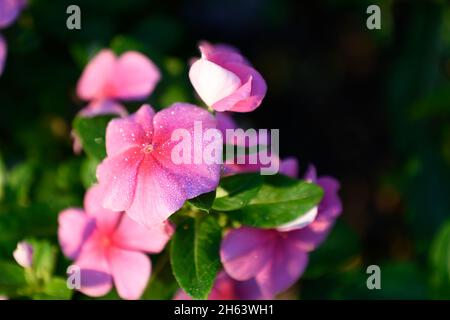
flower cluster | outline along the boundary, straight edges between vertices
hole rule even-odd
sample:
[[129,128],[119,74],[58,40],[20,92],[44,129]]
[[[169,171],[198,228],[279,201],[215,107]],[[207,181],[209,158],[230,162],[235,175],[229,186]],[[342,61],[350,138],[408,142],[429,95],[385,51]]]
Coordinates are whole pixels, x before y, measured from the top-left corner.
[[[234,47],[200,43],[201,57],[193,61],[189,73],[190,81],[200,99],[206,104],[205,108],[182,102],[175,103],[157,112],[146,103],[130,116],[120,101],[146,99],[160,80],[160,72],[148,58],[137,52],[127,52],[119,57],[109,50],[103,50],[87,65],[78,84],[77,93],[80,98],[90,102],[77,117],[93,117],[104,114],[120,115],[108,123],[105,135],[106,156],[96,168],[97,183],[88,190],[85,196],[84,209],[70,208],[60,213],[58,237],[62,250],[81,269],[81,292],[91,296],[100,296],[109,292],[114,284],[120,297],[127,299],[138,299],[144,291],[151,274],[151,263],[146,253],[160,253],[176,230],[177,222],[185,218],[200,218],[206,214],[187,201],[215,192],[217,198],[205,210],[211,209],[210,216],[218,218],[228,211],[239,209],[252,202],[250,198],[245,202],[241,199],[231,207],[213,206],[217,199],[231,197],[234,192],[228,192],[220,184],[223,179],[244,173],[258,171],[262,164],[228,163],[223,165],[213,162],[174,163],[172,155],[178,141],[173,139],[173,132],[180,129],[195,136],[199,130],[202,137],[210,128],[223,131],[237,127],[229,112],[250,112],[261,105],[267,90],[266,84],[260,73]],[[223,266],[209,295],[210,299],[270,299],[296,282],[306,268],[309,252],[317,247],[325,238],[341,211],[341,204],[337,193],[339,186],[334,178],[316,176],[315,168],[311,166],[303,178],[308,184],[320,186],[324,192],[320,202],[302,204],[294,218],[269,228],[228,221],[221,225],[225,230],[217,257]],[[213,150],[222,149],[223,141],[216,139],[194,139],[190,141],[187,150],[192,159],[201,158],[200,152],[206,148]],[[280,165],[280,173],[295,180],[298,174],[298,160],[290,158],[283,160],[276,158]],[[287,194],[289,205],[302,200]],[[188,298],[184,291],[179,291],[176,298]],[[174,274],[184,290],[180,275]],[[82,147],[77,139],[78,150]]]

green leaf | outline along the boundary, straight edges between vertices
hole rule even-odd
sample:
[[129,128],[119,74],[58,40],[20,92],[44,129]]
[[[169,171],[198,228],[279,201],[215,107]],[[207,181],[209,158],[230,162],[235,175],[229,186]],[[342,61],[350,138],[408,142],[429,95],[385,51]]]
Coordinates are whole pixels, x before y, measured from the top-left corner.
[[189,203],[196,208],[206,212],[209,212],[213,204],[216,197],[216,192],[214,189],[214,191],[207,193],[201,195],[192,199],[188,200]]
[[281,175],[275,175],[271,176],[265,176],[264,181],[256,196],[251,199],[246,206],[228,213],[228,217],[245,225],[263,228],[273,228],[292,221],[298,218],[307,212],[319,203],[323,195],[322,189],[318,186],[312,183],[297,180]]
[[48,300],[71,300],[72,292],[67,286],[66,280],[62,278],[55,277],[50,280],[45,286],[42,292],[37,293],[33,295],[33,299]]
[[14,296],[19,290],[27,285],[24,273],[24,269],[15,263],[13,263],[6,261],[0,261],[0,295]]
[[81,173],[81,180],[83,184],[83,186],[87,189],[97,182],[96,174],[96,170],[98,165],[100,161],[94,158],[88,157],[87,156],[82,163],[81,168],[80,175]]
[[177,230],[171,241],[171,262],[173,273],[179,285],[184,291],[195,299],[206,299],[213,285],[220,266],[219,250],[221,238],[221,229],[214,215],[207,215],[195,219],[189,218],[183,223],[178,225]]
[[433,293],[439,298],[450,299],[450,221],[448,221],[441,227],[434,240],[430,252],[430,263],[432,268],[431,281],[432,286],[435,292]]
[[89,118],[77,116],[73,123],[73,127],[75,130],[86,153],[91,157],[100,161],[106,157],[105,140],[106,128],[108,124],[113,117],[112,115],[108,115],[104,116],[90,117]]
[[217,190],[216,198],[213,204],[212,209],[220,211],[230,211],[239,209],[245,207],[258,193],[261,187],[263,180],[262,176],[257,173],[245,173],[226,177],[221,180],[219,187]]

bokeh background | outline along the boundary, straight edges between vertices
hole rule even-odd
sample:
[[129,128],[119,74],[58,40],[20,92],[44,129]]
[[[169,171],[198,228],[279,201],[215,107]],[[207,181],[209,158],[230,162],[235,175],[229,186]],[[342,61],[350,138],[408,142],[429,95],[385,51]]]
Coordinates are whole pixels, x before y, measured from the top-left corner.
[[[308,270],[296,287],[283,298],[364,299],[421,299],[450,298],[450,6],[446,1],[342,0],[301,1],[289,0],[243,0],[149,1],[145,0],[75,1],[28,0],[29,5],[14,25],[2,32],[9,44],[9,53],[5,71],[0,80],[0,261],[11,261],[16,242],[26,238],[44,239],[56,245],[57,214],[62,208],[81,205],[88,171],[92,169],[85,157],[73,155],[70,134],[72,118],[85,104],[75,96],[75,85],[85,64],[101,48],[109,47],[118,53],[136,49],[149,56],[163,71],[163,80],[148,101],[157,109],[176,101],[197,102],[187,75],[189,58],[198,55],[196,45],[199,40],[229,43],[239,48],[265,77],[269,90],[262,106],[253,113],[235,117],[244,126],[281,129],[281,156],[297,156],[304,170],[309,163],[315,163],[320,174],[332,175],[339,179],[344,207],[343,215],[326,243],[312,255]],[[66,27],[66,8],[71,4],[80,5],[82,14],[82,29],[70,31]],[[379,4],[382,12],[382,30],[366,29],[366,8],[371,4]],[[381,290],[368,290],[366,269],[371,263],[381,267]],[[66,264],[59,252],[56,271],[63,277]],[[131,111],[141,103],[126,103]]]

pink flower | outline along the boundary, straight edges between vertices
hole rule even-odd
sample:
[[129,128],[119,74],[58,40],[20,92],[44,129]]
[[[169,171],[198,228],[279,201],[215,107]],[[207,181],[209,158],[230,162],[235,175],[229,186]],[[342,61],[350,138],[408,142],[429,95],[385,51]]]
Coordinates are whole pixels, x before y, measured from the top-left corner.
[[125,299],[138,299],[142,294],[148,282],[151,271],[151,261],[145,253],[158,253],[162,251],[173,232],[172,226],[166,223],[149,230],[141,226],[130,219],[123,213],[110,211],[101,207],[99,200],[103,191],[97,184],[86,192],[84,204],[84,210],[73,208],[67,209],[61,212],[58,219],[59,223],[58,236],[63,253],[68,257],[75,260],[74,264],[80,268],[81,284],[80,291],[87,295],[96,297],[104,295],[111,290],[113,282],[120,296]]
[[87,101],[104,100],[135,100],[145,99],[153,90],[160,78],[160,72],[150,59],[140,53],[132,51],[127,52],[118,57],[110,50],[101,50],[89,63],[83,72],[77,86],[77,93],[80,98]]
[[26,5],[26,1],[24,0],[0,0],[0,29],[5,28],[11,25],[17,18],[20,13]]
[[[221,258],[225,271],[234,279],[241,281],[255,280],[264,296],[273,296],[287,289],[299,279],[307,266],[309,252],[315,249],[325,240],[335,221],[341,212],[342,206],[337,192],[339,188],[338,182],[330,177],[316,177],[315,169],[311,165],[304,179],[317,183],[324,189],[324,196],[314,215],[308,213],[301,217],[310,216],[302,221],[298,219],[289,226],[273,229],[262,229],[243,227],[229,231],[221,243]],[[298,171],[297,161],[291,158],[281,165],[282,170],[286,170],[285,174],[296,175]]]
[[203,41],[199,46],[201,53],[201,58],[194,62],[191,67],[189,73],[189,77],[192,84],[197,93],[204,102],[210,107],[217,111],[250,112],[257,108],[261,103],[266,93],[267,89],[266,83],[262,77],[237,50],[231,47],[223,45],[211,45]]
[[6,42],[2,36],[0,34],[0,76],[3,72],[3,71],[7,55],[7,46]]
[[[223,271],[218,274],[214,286],[209,295],[208,300],[257,300],[268,299],[267,297],[263,297],[256,283],[253,279],[246,281],[239,281],[235,280],[230,277]],[[173,300],[192,300],[192,298],[180,289],[175,296]]]
[[18,243],[16,248],[14,252],[13,253],[14,258],[19,265],[25,268],[28,268],[32,266],[33,260],[33,249],[32,245],[25,241],[23,241]]
[[[84,108],[80,111],[79,115],[86,117],[92,117],[107,114],[115,114],[123,117],[128,114],[126,108],[116,101],[119,100],[142,100],[149,96],[159,81],[161,76],[159,71],[152,61],[145,56],[137,52],[131,51],[125,53],[118,57],[110,50],[102,50],[92,59],[86,67],[77,85],[77,93],[80,98],[91,102]],[[74,139],[73,148],[75,153],[80,153],[82,148],[79,139],[73,131],[72,135]]]
[[[172,140],[172,132],[177,129],[186,129],[191,136],[196,135],[195,130],[196,123],[201,125],[202,135],[207,129],[216,128],[216,122],[213,116],[204,109],[185,103],[176,103],[171,106],[155,114],[152,108],[147,105],[142,106],[136,113],[126,118],[112,120],[107,127],[106,138],[107,158],[97,167],[97,177],[99,182],[104,188],[102,203],[104,207],[114,211],[126,211],[129,216],[136,221],[148,227],[159,224],[183,206],[186,200],[211,191],[217,187],[220,176],[220,164],[209,164],[202,160],[200,164],[175,164],[172,160],[172,149],[180,142]],[[202,150],[211,145],[221,150],[222,142],[220,138],[210,142],[203,140],[197,141],[192,140],[188,142],[191,147],[191,159],[201,155]]]

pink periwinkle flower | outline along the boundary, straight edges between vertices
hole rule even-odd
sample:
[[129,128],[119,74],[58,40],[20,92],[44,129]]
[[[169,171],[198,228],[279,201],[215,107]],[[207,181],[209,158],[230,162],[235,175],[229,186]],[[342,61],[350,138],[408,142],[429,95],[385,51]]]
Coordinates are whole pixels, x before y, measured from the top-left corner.
[[0,29],[5,28],[11,25],[17,18],[26,5],[26,1],[24,0],[0,0]]
[[61,212],[58,220],[59,224],[58,237],[63,253],[69,258],[75,260],[74,265],[80,268],[81,292],[87,295],[96,297],[104,295],[111,290],[113,282],[120,297],[127,299],[138,299],[142,294],[148,282],[151,272],[151,261],[145,253],[158,253],[162,251],[173,232],[173,228],[169,223],[164,223],[150,230],[136,223],[123,213],[110,211],[100,206],[102,188],[97,185],[90,188],[85,195],[84,209],[70,208]]
[[217,187],[220,177],[220,164],[201,161],[197,165],[193,159],[200,157],[207,146],[222,150],[222,139],[215,139],[208,141],[200,137],[200,141],[193,137],[188,143],[191,149],[190,156],[191,162],[187,164],[177,164],[172,159],[172,149],[180,142],[171,138],[174,130],[185,129],[192,137],[202,135],[209,129],[216,128],[216,122],[213,116],[204,109],[185,103],[176,103],[171,106],[155,114],[152,108],[147,105],[142,106],[135,114],[125,118],[113,119],[108,125],[106,133],[106,144],[107,158],[97,167],[97,177],[99,182],[104,188],[102,203],[104,207],[114,211],[126,211],[129,216],[136,221],[150,228],[154,225],[158,225],[183,206],[184,202],[201,194],[212,191]]
[[[229,276],[222,270],[218,275],[216,279],[213,287],[208,297],[208,300],[263,300],[269,298],[263,296],[255,280],[251,279],[246,281],[238,281],[234,279]],[[193,299],[181,289],[175,294],[174,300],[191,300]]]
[[[92,117],[100,115],[111,114],[118,115],[123,117],[128,114],[126,108],[116,100],[141,100],[147,98],[154,89],[161,77],[160,71],[152,61],[141,53],[133,51],[129,51],[118,57],[110,50],[102,50],[89,62],[82,74],[77,86],[77,93],[80,98],[91,102],[80,111],[79,115],[86,117]],[[80,153],[82,148],[79,138],[72,132],[74,140],[73,149],[76,154]]]
[[257,108],[261,103],[267,91],[267,87],[263,78],[236,49],[225,45],[212,45],[206,42],[202,42],[199,46],[201,57],[192,64],[189,73],[190,80],[194,88],[199,96],[208,106],[217,111],[250,112]]
[[[255,280],[264,296],[273,296],[287,289],[301,277],[307,265],[309,252],[315,249],[324,241],[336,219],[342,211],[342,206],[338,195],[339,183],[331,177],[316,177],[315,169],[312,165],[306,174],[305,179],[316,183],[324,189],[324,196],[311,220],[310,217],[307,222],[297,220],[289,226],[285,226],[274,229],[261,229],[246,227],[230,230],[223,239],[221,246],[221,259],[226,272],[234,279],[241,281]],[[286,175],[297,175],[298,167],[296,160],[292,158],[280,166]]]
[[138,100],[145,99],[154,89],[160,78],[160,73],[158,69],[151,60],[139,52],[131,51],[125,53],[118,57],[110,50],[102,50],[89,62],[82,74],[77,86],[77,93],[80,98],[87,101],[110,100]]
[[13,256],[17,263],[21,266],[25,268],[28,268],[32,266],[33,260],[33,248],[31,244],[25,241],[22,241],[18,243],[16,248],[14,252],[13,251]]

